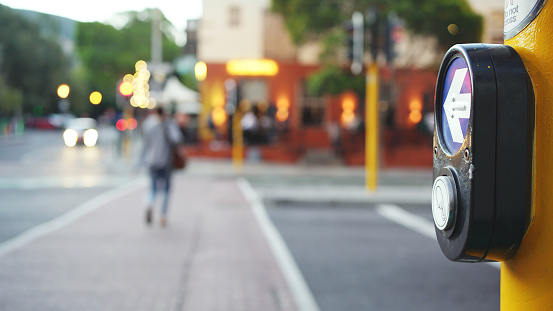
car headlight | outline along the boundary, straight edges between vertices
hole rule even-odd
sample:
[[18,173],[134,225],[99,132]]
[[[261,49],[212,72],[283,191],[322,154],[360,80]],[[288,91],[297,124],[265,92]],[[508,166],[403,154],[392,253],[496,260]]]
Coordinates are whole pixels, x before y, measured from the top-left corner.
[[98,138],[98,132],[94,129],[89,129],[85,131],[83,135],[83,141],[86,146],[90,147],[95,146]]
[[64,131],[63,136],[64,142],[66,146],[71,147],[75,146],[77,142],[78,138],[78,134],[75,130],[71,129],[68,129]]

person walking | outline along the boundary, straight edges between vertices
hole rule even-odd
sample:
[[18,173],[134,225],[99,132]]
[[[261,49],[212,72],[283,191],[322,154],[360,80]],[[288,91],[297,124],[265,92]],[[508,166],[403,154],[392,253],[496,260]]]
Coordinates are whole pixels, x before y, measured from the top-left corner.
[[153,215],[155,199],[159,190],[163,190],[163,197],[160,214],[160,226],[166,226],[167,222],[167,218],[169,194],[171,186],[171,173],[173,168],[172,147],[183,142],[183,137],[181,132],[176,123],[165,115],[161,107],[150,112],[142,124],[143,150],[140,163],[148,169],[151,182],[150,195],[149,194],[146,210],[145,220],[147,224],[151,224],[153,220]]

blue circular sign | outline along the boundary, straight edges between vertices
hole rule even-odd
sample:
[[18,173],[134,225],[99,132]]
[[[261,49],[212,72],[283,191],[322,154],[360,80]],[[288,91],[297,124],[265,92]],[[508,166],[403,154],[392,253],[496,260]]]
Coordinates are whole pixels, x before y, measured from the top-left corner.
[[470,73],[466,61],[461,57],[457,57],[452,61],[447,70],[444,83],[441,102],[441,135],[446,148],[450,153],[454,154],[458,152],[462,146],[467,132],[471,111],[472,98]]

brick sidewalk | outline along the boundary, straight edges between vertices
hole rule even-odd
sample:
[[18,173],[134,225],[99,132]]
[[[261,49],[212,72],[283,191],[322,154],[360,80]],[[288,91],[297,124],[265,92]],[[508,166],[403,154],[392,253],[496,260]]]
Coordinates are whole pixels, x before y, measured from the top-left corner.
[[291,294],[248,203],[238,188],[234,178],[193,177],[177,175],[174,180],[168,227],[161,229],[157,223],[149,227],[144,224],[144,187],[108,203],[61,229],[45,235],[0,257],[0,310],[95,310],[143,310],[230,311],[234,310],[249,311],[296,310]]

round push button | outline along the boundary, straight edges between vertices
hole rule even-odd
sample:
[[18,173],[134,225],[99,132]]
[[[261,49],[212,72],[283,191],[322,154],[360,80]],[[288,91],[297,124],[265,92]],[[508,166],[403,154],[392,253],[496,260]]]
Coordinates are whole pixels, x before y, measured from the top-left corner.
[[455,195],[454,191],[455,187],[452,179],[447,176],[438,176],[434,182],[432,193],[432,212],[435,225],[440,230],[447,230],[453,225],[455,213]]

